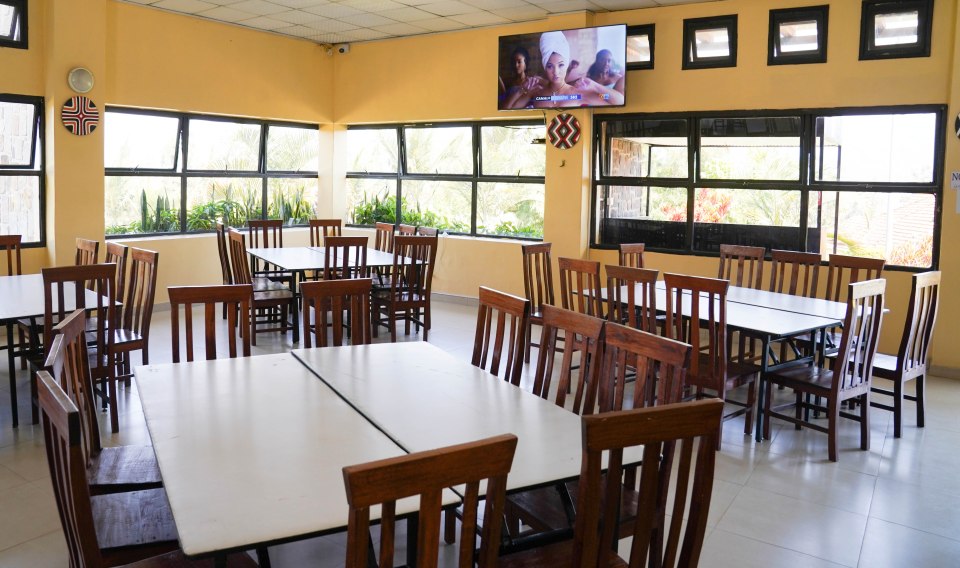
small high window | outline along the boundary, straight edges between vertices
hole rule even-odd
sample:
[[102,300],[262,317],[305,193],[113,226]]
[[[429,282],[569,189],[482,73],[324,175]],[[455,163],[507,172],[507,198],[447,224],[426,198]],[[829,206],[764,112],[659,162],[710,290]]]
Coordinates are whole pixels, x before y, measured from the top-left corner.
[[0,47],[10,47],[22,49],[27,49],[27,11],[26,0],[0,0]]
[[735,67],[737,59],[737,14],[724,16],[690,19],[684,20],[683,49],[683,69],[719,68],[724,67]]
[[652,23],[648,25],[629,26],[627,32],[627,70],[642,69],[654,69],[654,47],[655,27]]
[[861,23],[860,60],[896,58],[926,57],[930,55],[933,0],[864,0],[862,6]]
[[779,10],[771,10],[768,46],[768,65],[815,63],[827,62],[827,26],[829,5]]

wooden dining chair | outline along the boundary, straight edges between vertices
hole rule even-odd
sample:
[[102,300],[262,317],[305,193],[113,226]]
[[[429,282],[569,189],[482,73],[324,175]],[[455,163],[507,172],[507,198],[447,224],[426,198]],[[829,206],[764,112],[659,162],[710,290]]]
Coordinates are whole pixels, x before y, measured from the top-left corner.
[[[418,521],[416,548],[419,568],[437,567],[438,563],[441,507],[443,492],[452,487],[462,487],[464,517],[461,528],[460,547],[457,564],[458,568],[492,568],[498,566],[501,526],[499,521],[481,523],[479,552],[475,549],[480,503],[480,483],[485,481],[482,518],[488,521],[499,519],[503,515],[506,483],[516,449],[517,439],[512,433],[476,441],[343,468],[344,482],[349,509],[346,568],[367,568],[372,565],[388,568],[394,567],[396,501],[410,497],[419,497]],[[371,553],[370,526],[371,509],[380,505],[380,548],[376,559]]]
[[439,232],[437,228],[421,226],[416,228],[416,234],[420,236],[438,236]]
[[329,236],[334,236],[339,237],[342,233],[342,219],[309,219],[309,225],[310,247],[323,247],[324,239]]
[[285,334],[291,328],[294,342],[299,342],[299,327],[297,315],[298,304],[292,289],[286,288],[258,290],[246,260],[247,252],[243,233],[229,228],[228,235],[234,280],[236,284],[250,284],[253,290],[250,319],[252,326],[251,343],[256,346],[256,335],[260,332],[278,331]]
[[619,246],[618,265],[635,268],[644,268],[644,259],[645,243],[622,243]]
[[10,234],[8,235],[0,235],[0,252],[5,252],[6,264],[6,274],[9,276],[22,275],[21,250],[21,243],[22,235]]
[[[247,223],[251,248],[283,248],[283,219],[249,219]],[[250,257],[252,276],[265,276],[271,278],[282,278],[286,279],[291,277],[288,272],[280,271],[275,267],[265,262],[261,268],[260,260],[255,257]],[[237,271],[234,266],[234,273]]]
[[728,280],[734,286],[761,289],[763,272],[763,264],[765,253],[765,247],[759,247],[721,244],[720,249],[718,278]]
[[374,248],[379,251],[393,253],[393,240],[395,232],[395,227],[393,223],[375,222],[375,239]]
[[331,236],[324,239],[324,267],[322,277],[325,280],[359,278],[366,278],[370,276],[367,264],[367,248],[368,238],[364,236]]
[[561,292],[561,304],[563,308],[603,319],[600,277],[600,263],[596,261],[560,257],[558,261]]
[[[876,353],[873,363],[873,377],[893,381],[893,389],[872,386],[871,392],[892,397],[892,404],[871,401],[872,406],[892,411],[894,415],[894,438],[901,438],[903,405],[903,399],[915,402],[917,426],[924,427],[924,384],[929,362],[929,350],[938,312],[941,275],[939,270],[913,275],[911,292],[901,342],[896,354]],[[910,381],[915,381],[915,395],[904,394],[904,385]]]
[[[598,378],[601,364],[603,320],[581,313],[545,304],[543,308],[543,328],[532,393],[548,400],[553,394],[555,405],[571,409],[576,414],[591,414],[597,411]],[[561,351],[563,355],[556,373],[554,367],[557,356]],[[568,393],[572,395],[572,399],[567,401]]]
[[[303,348],[312,348],[312,334],[316,333],[317,347],[338,346],[344,345],[344,327],[349,331],[350,343],[354,345],[370,344],[371,340],[370,296],[372,288],[372,278],[355,278],[336,280],[326,279],[321,281],[305,282],[301,284],[303,331]],[[328,342],[328,328],[332,333],[332,344]],[[314,320],[311,324],[311,308],[313,308]],[[331,318],[328,322],[328,312]]]
[[[500,376],[500,363],[504,362],[504,380],[519,387],[523,366],[523,359],[530,307],[529,300],[482,286],[479,290],[479,304],[471,364],[485,370],[496,376]],[[507,350],[505,361],[503,355],[505,345]]]
[[149,364],[149,337],[155,298],[159,253],[139,248],[131,248],[129,277],[119,316],[119,325],[114,328],[113,354],[117,370],[117,379],[129,380],[132,376],[131,353],[141,351],[141,364],[145,365]]
[[[15,323],[17,338],[13,338],[14,326],[11,322],[7,328],[7,343],[1,349],[13,349],[16,357],[20,357],[21,363],[20,368],[25,369],[28,362],[27,356],[30,346],[28,339],[32,333],[36,334],[36,318],[24,318]],[[0,235],[0,253],[5,252],[6,261],[6,276],[22,276],[21,235],[12,234],[10,235]],[[15,380],[12,376],[10,380]]]
[[657,333],[658,324],[657,313],[656,288],[659,272],[655,270],[622,266],[606,265],[607,283],[607,320],[651,333]]
[[124,299],[124,296],[127,274],[129,247],[124,245],[111,241],[106,243],[105,252],[105,262],[115,264],[117,272],[116,277],[116,297],[120,299]]
[[831,254],[829,257],[826,290],[824,299],[837,302],[847,301],[843,294],[848,288],[848,284],[880,278],[886,261],[881,259]]
[[396,234],[404,236],[416,236],[416,226],[407,224],[399,224],[397,227]]
[[522,262],[525,296],[531,303],[530,322],[527,329],[526,350],[524,357],[525,362],[529,362],[531,348],[540,344],[532,342],[532,325],[543,326],[543,318],[542,314],[544,305],[555,305],[554,289],[551,256],[551,243],[539,243],[521,246]]
[[[705,537],[714,480],[717,441],[723,405],[718,399],[606,413],[583,417],[583,447],[576,508],[577,513],[573,539],[500,557],[500,568],[524,568],[562,566],[589,568],[616,566],[643,568],[650,566],[693,568],[698,565]],[[618,557],[618,511],[623,498],[624,449],[632,447],[643,447],[643,459],[640,467],[638,513],[627,531],[632,538],[627,559]]]
[[[728,280],[723,280],[665,273],[667,319],[665,329],[667,337],[692,345],[693,353],[686,383],[694,392],[690,395],[698,399],[711,395],[707,390],[713,391],[716,397],[742,408],[723,416],[723,420],[728,420],[745,413],[744,434],[751,434],[753,426],[753,409],[756,398],[756,381],[760,370],[759,366],[740,360],[731,360],[726,319]],[[746,402],[728,398],[728,392],[743,386],[748,387]]]
[[771,269],[769,291],[811,298],[815,298],[817,294],[821,258],[818,253],[814,253],[780,250],[771,250]]
[[90,265],[99,263],[99,241],[77,238],[76,243],[75,265]]
[[372,308],[375,315],[373,336],[378,337],[380,325],[389,328],[392,342],[396,342],[396,325],[398,320],[403,320],[405,324],[405,334],[409,335],[412,324],[422,331],[424,341],[428,340],[428,335],[431,328],[431,289],[438,242],[438,237],[408,236],[398,234],[394,240],[394,251],[389,288],[374,291],[372,295]]
[[[828,434],[828,454],[830,461],[838,461],[837,442],[840,417],[852,419],[860,423],[861,450],[870,450],[869,413],[873,364],[883,315],[885,280],[877,279],[848,284],[847,309],[838,353],[828,369],[816,365],[793,367],[767,374],[764,379],[771,384],[793,389],[796,394],[795,414],[791,416],[771,410],[771,388],[766,389],[764,399],[763,429],[766,436],[770,434],[770,419],[777,418],[792,423],[798,430],[805,427]],[[807,409],[826,412],[827,426],[805,419]],[[856,399],[860,410],[858,416],[840,409],[841,402]],[[813,403],[807,395],[815,397]],[[821,399],[826,404],[818,404]]]
[[182,305],[184,312],[184,326],[186,361],[194,361],[193,306],[198,304],[203,306],[205,356],[207,360],[217,359],[217,324],[215,320],[216,303],[225,303],[228,307],[227,311],[228,319],[226,331],[229,358],[237,358],[237,335],[238,327],[241,339],[242,357],[251,356],[251,338],[250,309],[253,297],[252,285],[247,284],[167,287],[171,312],[172,356],[174,364],[180,362],[181,352],[180,310]]

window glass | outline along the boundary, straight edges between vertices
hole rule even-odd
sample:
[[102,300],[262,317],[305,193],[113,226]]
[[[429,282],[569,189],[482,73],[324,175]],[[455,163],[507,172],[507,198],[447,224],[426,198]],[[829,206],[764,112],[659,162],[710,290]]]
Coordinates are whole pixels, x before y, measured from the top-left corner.
[[700,120],[701,142],[700,175],[702,179],[776,180],[800,180],[800,118],[796,117],[751,118],[708,118]]
[[259,158],[261,125],[221,121],[197,119],[189,119],[189,142],[187,168],[191,170],[220,171],[257,171]]
[[[650,187],[644,186],[608,186],[603,188],[598,204],[600,211],[598,217],[601,221],[599,229],[605,242],[644,242],[653,247],[685,249],[687,212],[687,192],[685,188]],[[608,213],[604,219],[603,210]]]
[[472,191],[471,184],[467,182],[414,180],[405,180],[402,185],[401,223],[432,227],[445,231],[469,233],[471,229],[471,199]]
[[317,128],[288,127],[270,125],[268,129],[267,144],[267,170],[272,171],[313,172],[319,171],[319,132]]
[[40,177],[36,175],[30,176],[0,176],[0,234],[21,234],[21,243],[39,242],[41,237],[40,225],[43,212],[40,207]]
[[4,101],[0,101],[0,168],[7,166],[29,166],[33,161],[33,153],[36,131],[35,104]]
[[386,173],[398,172],[398,147],[397,130],[393,128],[387,129],[351,129],[347,131],[347,172]]
[[699,29],[694,32],[693,55],[693,59],[698,59],[728,57],[730,52],[728,29],[725,27],[719,27],[715,28]]
[[409,127],[404,129],[407,173],[436,174],[454,174],[469,175],[473,174],[472,157],[472,129],[468,127]]
[[395,179],[349,178],[346,181],[346,207],[348,223],[352,224],[372,226],[377,222],[396,223],[396,198],[397,184]]
[[107,111],[104,115],[104,160],[106,168],[167,169],[171,170],[175,168],[179,132],[179,119],[175,117]]
[[717,252],[721,244],[737,244],[751,246],[762,246],[772,249],[796,249],[800,239],[800,209],[801,191],[736,189],[722,188],[698,188],[695,193],[694,250]]
[[808,20],[804,21],[800,21],[784,23],[779,26],[779,42],[780,52],[785,53],[799,53],[812,51],[816,51],[819,47],[818,38],[818,22],[815,20]]
[[627,40],[627,63],[643,63],[651,61],[650,41],[649,34],[639,34],[637,35],[628,35]]
[[877,14],[874,19],[874,44],[878,47],[918,43],[920,15],[918,9],[898,12]]
[[26,35],[26,0],[0,0],[0,47],[12,47],[24,49],[27,48]]
[[932,113],[914,114],[892,114],[827,116],[816,117],[816,129],[814,177],[817,181],[862,182],[933,183],[934,178],[934,164],[936,137],[936,115]]
[[478,187],[477,200],[477,234],[539,238],[543,238],[544,192],[544,184],[510,183],[479,183]]
[[17,39],[15,36],[15,8],[11,5],[0,2],[0,38],[10,39],[13,40]]
[[306,225],[311,218],[316,218],[316,211],[319,182],[317,178],[273,178],[268,180],[268,194],[267,219],[282,219],[286,224],[295,225]]
[[213,230],[218,220],[229,226],[244,227],[249,219],[262,219],[262,183],[260,179],[252,178],[205,178],[197,177],[187,179],[187,231]]
[[608,159],[603,165],[610,176],[627,177],[688,178],[687,119],[677,120],[642,120],[606,122],[602,126]]
[[180,217],[181,185],[179,177],[113,176],[107,176],[105,182],[105,235],[176,232],[180,231]]
[[[486,126],[481,128],[482,155],[483,159],[482,167],[484,175],[528,176],[545,176],[545,127],[541,125],[517,125],[515,126]],[[532,143],[536,138],[540,143]]]

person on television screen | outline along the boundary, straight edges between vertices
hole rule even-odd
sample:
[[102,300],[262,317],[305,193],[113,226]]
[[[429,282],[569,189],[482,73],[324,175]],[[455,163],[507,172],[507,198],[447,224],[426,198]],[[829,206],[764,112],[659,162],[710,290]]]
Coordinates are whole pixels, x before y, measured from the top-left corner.
[[623,104],[623,94],[613,89],[601,85],[588,77],[582,77],[572,84],[566,83],[567,67],[571,60],[569,43],[561,31],[544,32],[540,38],[540,49],[544,73],[544,77],[533,76],[526,79],[520,90],[508,98],[506,108],[551,108],[614,105]]
[[526,71],[530,56],[528,50],[521,46],[517,46],[511,53],[510,59],[514,72],[514,77],[508,80],[506,85],[502,77],[499,77],[500,103],[502,108],[504,102],[509,99],[512,94],[520,90],[527,77]]
[[595,62],[591,65],[586,75],[594,81],[609,88],[614,89],[622,93],[623,91],[623,74],[616,68],[612,53],[606,49],[602,49],[597,54]]

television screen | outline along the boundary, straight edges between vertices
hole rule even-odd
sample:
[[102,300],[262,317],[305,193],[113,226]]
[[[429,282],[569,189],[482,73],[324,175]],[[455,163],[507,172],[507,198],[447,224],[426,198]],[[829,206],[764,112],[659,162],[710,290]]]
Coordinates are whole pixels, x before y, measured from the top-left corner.
[[505,36],[499,37],[498,109],[555,108],[623,106],[624,102],[626,47],[626,25],[606,26]]

